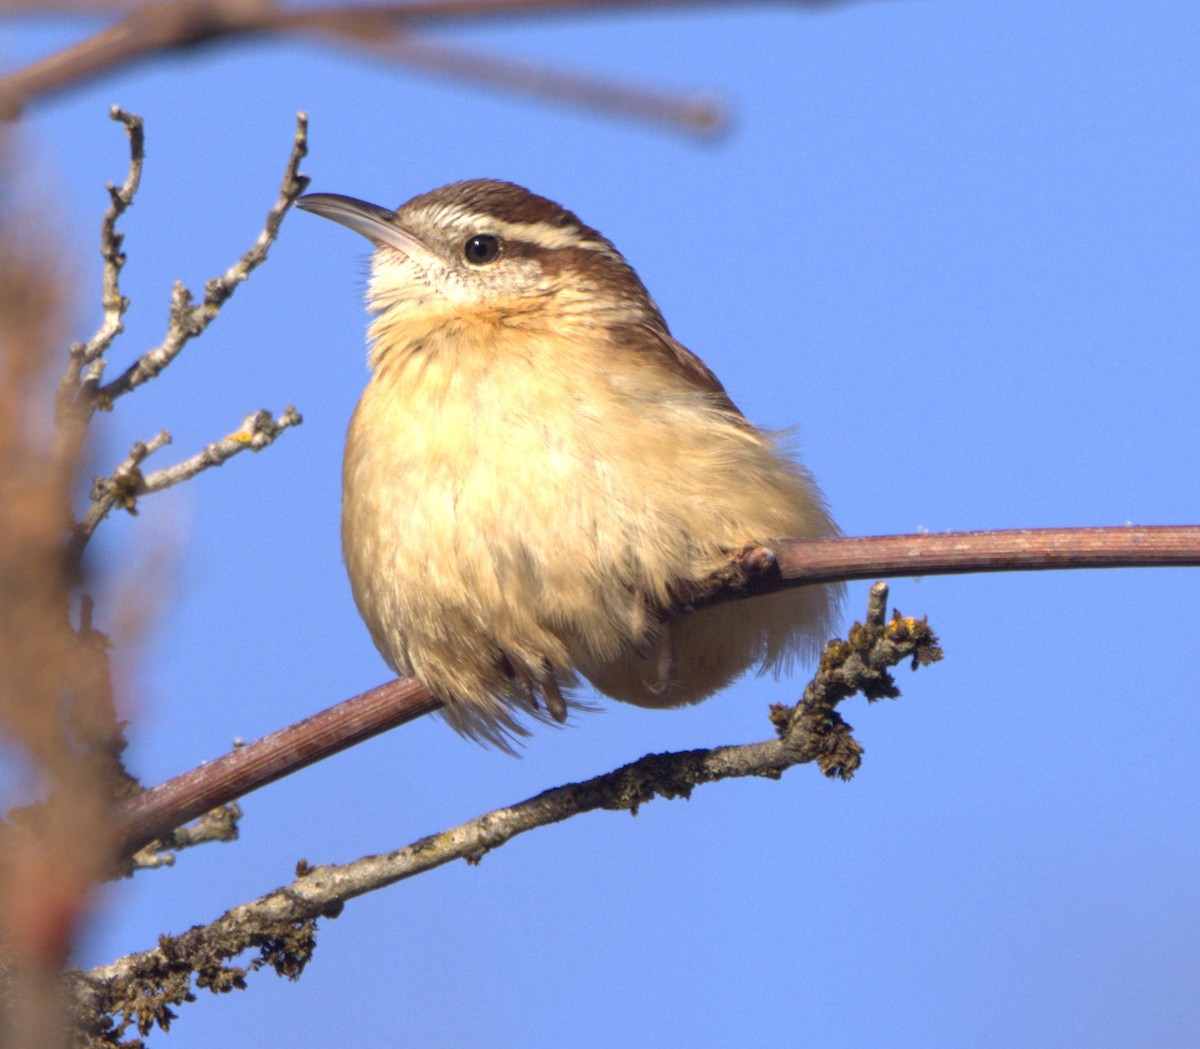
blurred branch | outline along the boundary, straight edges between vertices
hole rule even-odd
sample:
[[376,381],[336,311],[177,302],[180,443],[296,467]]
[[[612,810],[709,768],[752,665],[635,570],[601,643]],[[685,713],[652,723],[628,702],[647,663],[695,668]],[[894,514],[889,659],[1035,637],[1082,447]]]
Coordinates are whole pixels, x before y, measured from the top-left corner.
[[365,39],[356,34],[345,36],[351,46],[374,57],[397,61],[409,67],[561,103],[567,103],[634,119],[660,123],[682,130],[708,135],[721,131],[729,123],[724,108],[714,99],[701,96],[689,97],[494,57],[482,53],[440,46],[406,34],[396,34],[384,39]]
[[[721,109],[710,103],[559,72],[543,71],[515,62],[465,56],[412,40],[411,28],[521,16],[625,10],[719,3],[715,0],[437,0],[430,2],[287,7],[262,0],[160,0],[135,6],[114,2],[110,13],[129,12],[119,22],[67,48],[0,79],[0,118],[14,119],[28,102],[78,85],[126,65],[179,50],[250,35],[298,34],[330,38],[414,66],[549,98],[671,124],[684,130],[707,133],[720,127]],[[94,16],[101,8],[92,4],[40,5],[42,15],[54,6],[56,13]],[[824,7],[833,0],[791,0],[790,6]]]
[[[114,711],[107,638],[92,625],[90,602],[82,601],[78,630],[71,623],[71,593],[85,581],[63,555],[63,534],[70,520],[70,502],[82,455],[79,443],[58,439],[44,404],[47,380],[67,329],[70,291],[54,232],[44,221],[52,211],[42,200],[22,201],[22,185],[14,178],[0,197],[0,738],[12,771],[5,783],[36,787],[45,801],[9,811],[0,824],[0,1000],[0,1044],[7,1049],[50,1049],[63,1043],[61,968],[91,911],[94,883],[114,863],[112,810],[117,796],[129,785],[119,761],[125,743]],[[12,139],[0,136],[0,168],[10,175]]]
[[[743,599],[805,584],[893,576],[915,576],[1002,571],[1113,567],[1200,566],[1200,525],[1003,531],[778,541],[772,549],[752,548],[731,559],[728,568],[680,598],[677,610],[680,614],[722,601]],[[370,737],[434,711],[441,706],[414,677],[386,683],[201,766],[128,800],[122,809],[120,833],[127,852],[135,850],[148,841],[218,805],[233,800]]]
[[[172,1007],[192,999],[193,982],[217,991],[243,987],[248,972],[270,964],[281,975],[298,978],[315,948],[316,918],[338,916],[346,902],[462,858],[472,864],[522,833],[595,810],[636,811],[655,798],[686,798],[699,785],[749,776],[777,779],[792,766],[814,762],[831,778],[849,779],[861,762],[862,749],[836,709],[841,701],[860,692],[870,701],[899,696],[889,668],[910,659],[913,669],[941,659],[936,637],[924,622],[895,614],[886,622],[887,586],[881,583],[872,588],[866,622],[852,627],[846,640],[827,643],[817,673],[794,708],[776,704],[769,713],[777,737],[760,743],[648,756],[605,775],[552,789],[516,804],[493,811],[399,849],[344,864],[313,867],[301,860],[295,881],[177,937],[162,936],[157,947],[73,977],[75,993],[85,1020],[119,1038],[132,1023],[144,1037],[155,1025],[165,1028],[174,1017]],[[260,952],[248,967],[230,966],[229,961],[250,948]]]
[[117,870],[171,864],[167,850],[236,837],[237,806],[206,814],[196,826],[166,834],[148,850],[123,863],[114,847],[116,800],[139,788],[120,763],[125,743],[114,700],[108,638],[93,626],[91,599],[80,596],[79,627],[71,627],[72,594],[85,583],[80,553],[96,526],[115,505],[133,511],[138,497],[181,483],[247,449],[259,451],[302,420],[291,407],[277,419],[265,410],[248,414],[237,431],[182,462],[144,476],[141,463],[171,440],[165,431],[132,449],[127,459],[94,486],[92,507],[73,531],[71,501],[94,412],[163,371],[187,341],[204,331],[241,281],[264,261],[286,211],[308,182],[298,169],[306,147],[306,119],[301,113],[282,188],[254,245],[224,274],[208,282],[203,303],[192,307],[187,291],[177,285],[171,328],[163,345],[145,354],[110,385],[100,386],[105,357],[121,328],[127,304],[118,282],[125,259],[117,222],[133,201],[142,173],[144,146],[141,119],[114,108],[111,117],[125,126],[130,142],[130,167],[121,188],[108,185],[110,199],[101,230],[103,320],[91,340],[74,345],[55,392],[53,413],[41,410],[47,388],[45,379],[65,332],[67,285],[56,262],[53,239],[34,219],[50,212],[45,206],[16,211],[16,192],[0,195],[0,729],[5,747],[18,759],[40,800],[9,811],[0,827],[0,1040],[5,1049],[44,1049],[65,1044],[61,972],[90,909],[95,883]]

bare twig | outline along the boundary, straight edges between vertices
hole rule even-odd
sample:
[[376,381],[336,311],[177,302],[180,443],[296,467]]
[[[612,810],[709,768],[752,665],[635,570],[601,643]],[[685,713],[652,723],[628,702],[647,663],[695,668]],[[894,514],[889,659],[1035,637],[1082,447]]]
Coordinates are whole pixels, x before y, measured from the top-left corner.
[[211,443],[194,456],[175,465],[155,472],[144,478],[141,494],[149,494],[163,490],[190,479],[207,469],[219,466],[240,452],[247,450],[258,452],[269,446],[286,429],[300,424],[303,418],[290,404],[277,419],[264,409],[246,415],[239,429],[220,441]]
[[119,464],[107,478],[93,478],[91,496],[92,502],[79,525],[75,529],[74,554],[79,555],[96,528],[115,505],[136,513],[136,496],[141,493],[144,482],[140,466],[149,456],[171,442],[170,434],[163,429],[147,442],[135,442],[126,459]]
[[312,868],[302,861],[293,882],[178,937],[162,937],[157,947],[74,977],[77,1000],[94,1023],[100,1015],[120,1016],[114,1027],[119,1031],[136,1022],[142,1035],[172,1019],[170,1007],[188,1000],[194,983],[220,989],[243,985],[248,968],[229,965],[229,960],[251,947],[261,952],[249,969],[270,965],[283,975],[296,977],[313,954],[316,918],[337,915],[347,901],[459,859],[476,864],[487,853],[528,831],[596,810],[636,810],[656,797],[688,797],[697,785],[750,776],[776,779],[794,765],[816,762],[830,778],[849,778],[857,768],[863,752],[835,708],[841,701],[858,692],[873,700],[898,696],[889,668],[909,659],[914,669],[942,658],[936,639],[925,622],[895,615],[885,623],[887,585],[879,583],[872,592],[866,624],[856,624],[845,640],[827,644],[818,672],[795,707],[775,706],[770,713],[777,737],[763,742],[649,756],[594,779],[558,787],[385,854],[365,857],[350,863]]
[[172,441],[167,431],[162,431],[149,441],[136,443],[125,460],[106,478],[94,478],[91,496],[92,502],[75,530],[72,550],[75,557],[80,555],[96,529],[113,508],[119,508],[135,515],[139,497],[167,489],[192,478],[205,470],[220,466],[238,453],[248,450],[257,452],[267,447],[286,429],[301,424],[302,416],[289,405],[277,419],[264,409],[248,414],[238,429],[221,440],[212,443],[186,460],[148,475],[142,474],[141,465],[148,457]]
[[[109,183],[110,205],[102,222],[101,251],[105,261],[103,283],[104,320],[89,342],[72,345],[69,366],[58,387],[56,405],[60,431],[77,448],[97,407],[110,410],[114,401],[162,372],[191,339],[203,332],[235,290],[266,257],[287,211],[310,181],[298,168],[307,151],[307,115],[297,114],[297,129],[278,195],[254,244],[224,274],[207,282],[203,303],[193,306],[191,293],[177,281],[173,292],[168,331],[163,343],[145,353],[112,382],[101,386],[106,352],[121,329],[128,301],[119,291],[119,275],[126,258],[121,250],[123,235],[116,228],[116,222],[132,202],[140,181],[144,156],[143,120],[114,107],[110,116],[124,124],[130,137],[131,161],[126,180],[119,189]],[[272,443],[282,430],[302,422],[299,413],[290,405],[277,420],[264,410],[249,414],[237,431],[181,463],[145,477],[140,464],[172,439],[165,430],[149,441],[135,444],[127,458],[106,478],[95,479],[91,504],[74,531],[70,551],[75,565],[96,528],[115,506],[135,513],[137,498],[173,486],[223,462],[245,449],[258,451]]]
[[146,352],[113,381],[94,389],[94,397],[98,407],[108,411],[115,400],[160,374],[181,351],[190,340],[203,332],[242,281],[265,260],[286,212],[307,187],[309,178],[299,173],[299,164],[307,152],[307,115],[299,112],[293,146],[284,174],[279,196],[269,211],[263,228],[254,245],[222,275],[207,282],[203,302],[194,306],[192,293],[178,281],[174,287],[166,336],[160,345]]
[[173,866],[176,858],[175,853],[199,845],[215,842],[227,843],[237,840],[239,835],[238,825],[243,815],[241,808],[234,802],[209,811],[198,820],[177,829],[137,851],[130,859],[131,869],[154,869]]
[[[728,569],[680,599],[680,612],[725,600],[735,600],[803,584],[874,577],[1063,568],[1200,565],[1200,526],[1145,528],[1069,529],[933,534],[817,540],[781,540],[771,550],[752,548],[732,560]],[[129,851],[210,809],[250,792],[365,739],[436,710],[441,706],[415,678],[402,678],[380,686],[184,774],[129,800],[123,808],[121,835]]]
[[[65,414],[76,405],[86,369],[89,383],[97,383],[104,364],[103,355],[123,328],[122,318],[130,302],[120,293],[119,278],[126,259],[121,249],[124,235],[116,229],[116,223],[132,203],[139,185],[144,161],[144,134],[142,118],[112,106],[109,116],[124,125],[130,141],[130,166],[124,182],[119,188],[110,182],[105,185],[111,200],[102,221],[100,250],[104,263],[102,281],[103,320],[95,334],[85,343],[74,343],[70,349],[67,371],[59,382],[56,398],[56,414],[60,427],[65,426]],[[85,398],[85,411],[90,415],[92,398]]]

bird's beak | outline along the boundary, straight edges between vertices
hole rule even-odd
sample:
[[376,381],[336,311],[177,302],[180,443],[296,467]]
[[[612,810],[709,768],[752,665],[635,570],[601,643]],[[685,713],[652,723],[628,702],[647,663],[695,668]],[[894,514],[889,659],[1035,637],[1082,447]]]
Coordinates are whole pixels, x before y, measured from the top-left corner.
[[390,247],[405,254],[420,265],[441,268],[444,264],[420,239],[399,224],[394,211],[348,196],[318,193],[302,196],[296,202],[297,207],[341,224],[362,235],[377,245]]

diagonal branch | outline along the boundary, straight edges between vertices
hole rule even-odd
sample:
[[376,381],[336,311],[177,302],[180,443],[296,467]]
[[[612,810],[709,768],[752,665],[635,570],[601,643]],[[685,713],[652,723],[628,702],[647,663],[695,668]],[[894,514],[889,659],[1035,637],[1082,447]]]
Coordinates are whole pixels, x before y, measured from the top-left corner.
[[[1179,566],[1200,566],[1200,526],[1026,530],[779,541],[772,550],[752,548],[732,559],[728,569],[680,599],[681,613],[725,600],[737,600],[809,583],[881,577],[1065,568]],[[204,812],[268,784],[372,736],[438,709],[442,705],[413,677],[387,683],[247,745],[131,799],[122,809],[120,835],[127,851],[134,850]]]
[[[239,0],[153,0],[132,8],[127,2],[114,6],[126,15],[120,21],[83,40],[0,79],[0,119],[14,119],[29,102],[146,58],[241,36],[290,33],[326,35],[358,41],[363,45],[420,27],[523,16],[584,13],[653,7],[715,5],[730,0],[428,0],[424,2],[285,7],[267,2],[250,3]],[[611,98],[621,99],[617,110],[628,115],[663,120],[678,108],[684,119],[678,126],[706,132],[713,128],[690,113],[697,103],[557,73],[552,77],[514,65],[493,63],[481,79],[534,89],[534,93],[612,109]],[[433,49],[415,45],[411,55],[404,56],[405,42],[398,39],[395,56],[423,68],[435,63],[444,71],[469,76],[471,65],[434,57]],[[819,8],[839,0],[791,0],[791,6]],[[72,3],[52,5],[61,13],[95,14]]]
[[332,27],[322,33],[340,38],[353,49],[381,59],[395,61],[409,67],[554,102],[570,104],[635,119],[659,123],[679,130],[702,135],[714,135],[725,128],[729,120],[724,108],[712,98],[700,95],[686,96],[566,71],[431,43],[406,32],[381,36],[363,34],[359,28],[346,33]]
[[730,778],[761,777],[776,779],[794,765],[816,762],[830,778],[849,778],[859,765],[862,749],[835,708],[857,692],[874,701],[899,695],[889,669],[908,659],[914,669],[941,659],[936,637],[924,622],[895,614],[886,622],[887,586],[879,583],[872,590],[866,624],[855,624],[846,640],[827,644],[817,673],[795,707],[774,706],[769,714],[777,736],[764,742],[647,756],[607,774],[548,790],[396,850],[343,864],[312,868],[302,861],[293,882],[176,937],[163,936],[157,947],[72,977],[76,999],[86,1017],[123,1014],[116,1027],[136,1022],[142,1035],[174,1018],[170,1007],[190,999],[193,983],[219,990],[243,986],[248,970],[228,963],[247,948],[260,951],[250,969],[271,965],[282,975],[297,977],[313,953],[316,918],[337,916],[347,901],[460,859],[476,864],[488,852],[529,831],[597,810],[636,811],[655,798],[687,798],[697,786]]
[[121,810],[119,836],[127,853],[132,852],[206,812],[403,723],[431,713],[442,706],[414,677],[395,679],[246,745],[132,798]]

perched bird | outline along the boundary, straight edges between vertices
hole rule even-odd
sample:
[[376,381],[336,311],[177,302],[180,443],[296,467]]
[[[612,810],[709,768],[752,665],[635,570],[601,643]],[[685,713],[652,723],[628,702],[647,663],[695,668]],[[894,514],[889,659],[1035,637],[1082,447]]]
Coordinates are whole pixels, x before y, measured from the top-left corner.
[[308,194],[297,206],[351,228],[375,244],[368,290],[371,377],[350,424],[344,456],[342,542],[354,599],[380,653],[399,675],[415,674],[445,705],[444,716],[464,736],[505,746],[522,729],[517,714],[565,720],[576,670],[607,696],[650,708],[690,704],[709,696],[751,666],[778,671],[820,647],[841,597],[839,587],[811,586],[673,617],[672,598],[686,584],[704,579],[742,548],[780,537],[818,537],[838,534],[811,475],[782,449],[776,436],[751,426],[704,363],[676,340],[635,272],[607,239],[556,203],[506,181],[476,180],[451,184],[416,197],[395,211],[336,194]]

